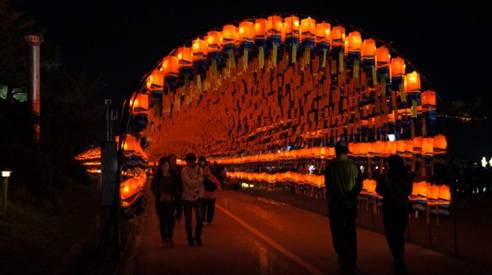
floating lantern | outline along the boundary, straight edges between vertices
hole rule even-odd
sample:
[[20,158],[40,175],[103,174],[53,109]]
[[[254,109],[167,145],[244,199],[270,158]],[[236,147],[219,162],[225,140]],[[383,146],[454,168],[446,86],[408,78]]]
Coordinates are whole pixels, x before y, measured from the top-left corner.
[[406,67],[404,59],[399,57],[397,57],[391,59],[391,68],[390,66],[391,72],[391,77],[402,77],[405,73],[405,69]]
[[146,87],[148,91],[161,90],[164,85],[164,73],[161,67],[161,70],[153,70],[152,72],[147,79],[146,83]]
[[244,43],[247,42],[252,43],[254,40],[255,34],[255,30],[254,23],[249,21],[244,21],[239,24],[239,31],[238,29],[239,38],[240,42]]
[[177,57],[175,56],[166,56],[163,61],[162,63],[162,67],[161,68],[163,73],[165,77],[170,76],[177,76],[179,72],[179,61]]
[[198,38],[192,41],[192,49],[193,61],[200,60],[204,59],[206,57],[208,50],[208,48],[207,41]]
[[301,25],[300,29],[301,33],[301,37],[302,41],[309,40],[314,40],[316,27],[316,20],[309,17],[301,20]]
[[434,109],[436,105],[436,93],[433,91],[432,91],[428,90],[430,91],[425,91],[421,93],[421,103],[424,108]]
[[267,20],[265,19],[257,19],[256,18],[254,28],[255,26],[255,39],[257,39],[262,40],[266,38],[267,34]]
[[236,45],[238,41],[239,37],[236,27],[233,25],[224,25],[223,28],[222,33],[223,45],[226,46]]
[[385,67],[386,67],[389,65],[391,58],[390,52],[388,48],[385,46],[381,46],[376,49],[376,58],[378,66],[378,68]]
[[289,37],[295,38],[299,38],[300,24],[299,18],[296,16],[289,16],[284,19],[284,23],[283,25],[286,38],[291,38]]
[[193,56],[191,47],[179,47],[177,50],[177,55],[180,69],[184,67],[187,68],[192,66]]
[[211,31],[207,33],[207,39],[206,37],[207,42],[208,52],[216,52],[221,50],[222,44],[222,33],[217,31]]
[[355,31],[354,32],[350,32],[348,36],[347,35],[348,47],[348,52],[360,52],[361,48],[362,40],[361,35],[359,32]]
[[415,71],[410,73],[405,76],[405,91],[407,92],[411,92],[420,91],[421,87],[420,79],[420,75]]
[[342,26],[335,26],[331,31],[331,43],[329,43],[335,47],[342,47],[344,46],[345,36],[345,28]]
[[362,44],[362,58],[365,59],[374,59],[377,50],[376,47],[376,41],[373,39],[365,39]]
[[279,16],[273,15],[275,16],[269,16],[267,19],[267,35],[270,37],[276,36],[280,37],[281,32],[283,27],[282,26],[282,18]]
[[131,105],[134,113],[135,112],[143,112],[148,111],[149,107],[149,103],[148,94],[145,94],[139,93],[133,101],[133,102]]
[[330,24],[323,21],[323,22],[316,24],[316,43],[329,43],[330,39]]

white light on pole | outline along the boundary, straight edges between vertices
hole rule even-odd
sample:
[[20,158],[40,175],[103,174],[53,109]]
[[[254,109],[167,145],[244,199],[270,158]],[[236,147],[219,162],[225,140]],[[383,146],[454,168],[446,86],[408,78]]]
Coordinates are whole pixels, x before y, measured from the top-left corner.
[[5,169],[1,171],[1,172],[3,180],[3,211],[4,215],[6,214],[8,197],[8,180],[12,173],[12,171],[8,169]]

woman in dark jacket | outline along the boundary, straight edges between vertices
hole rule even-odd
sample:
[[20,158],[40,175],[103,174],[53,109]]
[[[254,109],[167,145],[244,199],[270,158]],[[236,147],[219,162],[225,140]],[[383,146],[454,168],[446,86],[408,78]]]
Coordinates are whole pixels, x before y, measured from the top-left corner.
[[160,224],[160,230],[161,240],[164,247],[174,247],[173,238],[173,234],[175,223],[174,215],[175,211],[175,205],[179,192],[178,183],[176,179],[172,174],[170,168],[169,159],[166,157],[162,157],[159,161],[159,165],[157,169],[157,173],[151,184],[151,189],[155,198],[155,205]]
[[408,218],[411,207],[408,197],[412,191],[412,184],[410,176],[405,167],[403,159],[397,155],[391,155],[388,159],[388,168],[387,173],[381,176],[377,185],[376,192],[383,196],[383,221],[386,238],[394,259],[393,264],[394,271],[398,274],[406,274],[406,267],[404,259],[404,246],[405,242],[404,237],[405,231],[408,224]]

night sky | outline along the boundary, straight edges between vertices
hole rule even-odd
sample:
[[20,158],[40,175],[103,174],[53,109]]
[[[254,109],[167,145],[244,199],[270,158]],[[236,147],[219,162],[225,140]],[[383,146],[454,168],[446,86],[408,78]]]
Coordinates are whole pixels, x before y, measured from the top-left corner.
[[368,35],[391,43],[400,54],[410,60],[442,97],[459,98],[489,93],[487,82],[487,70],[490,59],[489,48],[489,35],[491,28],[487,25],[486,8],[478,2],[468,1],[463,4],[456,4],[449,1],[404,1],[400,3],[372,1],[358,3],[347,1],[201,1],[197,3],[188,1],[65,1],[12,0],[13,5],[33,18],[48,30],[45,39],[61,48],[63,65],[74,68],[86,67],[93,77],[102,77],[106,87],[104,96],[119,100],[136,88],[143,74],[149,70],[172,49],[207,31],[244,18],[266,16],[276,13],[293,13],[301,16],[308,15],[334,23],[338,21],[348,27],[353,26],[361,29],[364,37]]

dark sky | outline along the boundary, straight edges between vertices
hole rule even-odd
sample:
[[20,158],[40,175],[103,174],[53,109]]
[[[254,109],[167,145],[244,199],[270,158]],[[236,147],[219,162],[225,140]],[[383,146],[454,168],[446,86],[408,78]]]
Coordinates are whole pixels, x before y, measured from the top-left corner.
[[128,1],[78,0],[64,1],[10,0],[16,7],[31,16],[48,30],[45,39],[61,47],[64,65],[74,68],[85,66],[93,76],[101,76],[106,85],[105,96],[110,96],[117,100],[127,95],[136,88],[141,77],[172,49],[192,38],[213,28],[248,17],[266,16],[275,13],[291,13],[325,19],[333,22],[337,20],[347,26],[353,25],[362,29],[364,33],[386,41],[391,41],[394,48],[413,63],[426,77],[434,88],[444,97],[457,98],[490,93],[488,86],[488,70],[490,59],[489,29],[487,9],[479,2],[469,1],[459,4],[452,1],[366,1],[358,3],[353,1],[309,1],[305,0],[289,1],[240,1],[236,0],[222,1],[201,1],[197,3],[190,1]]

